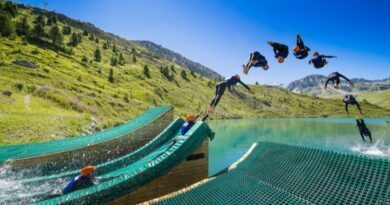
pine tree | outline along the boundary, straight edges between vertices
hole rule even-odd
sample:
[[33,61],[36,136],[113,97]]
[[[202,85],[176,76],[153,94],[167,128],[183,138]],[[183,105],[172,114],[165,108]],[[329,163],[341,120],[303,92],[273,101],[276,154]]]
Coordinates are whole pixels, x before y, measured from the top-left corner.
[[101,53],[98,47],[95,51],[94,55],[95,59],[95,61],[100,62],[101,62]]
[[110,83],[114,83],[114,79],[113,75],[114,75],[112,67],[109,72],[109,75],[108,80]]
[[195,73],[192,71],[190,72],[193,77],[196,78],[197,77]]
[[43,15],[39,15],[35,20],[34,22],[35,24],[39,24],[43,27],[47,26],[46,25],[45,18]]
[[83,38],[81,33],[77,33],[78,43],[82,43],[82,40]]
[[118,65],[118,61],[116,57],[114,56],[113,56],[110,61],[111,66],[117,66]]
[[133,53],[132,59],[133,63],[136,63],[137,61],[136,57]]
[[70,35],[72,32],[72,30],[70,26],[68,25],[66,26],[64,26],[63,29],[63,34],[66,35]]
[[117,49],[115,44],[114,43],[112,51],[115,53],[117,52]]
[[17,9],[17,5],[9,1],[6,1],[5,5],[4,5],[2,10],[9,14],[12,18],[16,17],[18,13]]
[[87,30],[83,30],[83,34],[84,36],[88,36],[89,34]]
[[95,43],[99,43],[99,40],[96,36]]
[[176,70],[174,65],[171,65],[171,68],[170,68],[173,73],[176,73]]
[[70,46],[76,47],[79,43],[79,39],[76,33],[74,31],[71,36],[70,41],[68,43],[69,47]]
[[188,80],[186,71],[184,70],[182,70],[181,73],[181,77],[186,80]]
[[125,60],[122,54],[123,53],[120,53],[119,58],[119,64],[121,65],[125,65]]
[[28,36],[30,33],[31,26],[30,25],[28,22],[27,17],[23,17],[20,21],[17,22],[16,27],[16,31],[18,35],[21,35]]
[[11,20],[10,16],[8,14],[4,13],[0,13],[0,34],[5,37],[8,37],[14,34],[15,32],[15,27]]
[[106,41],[103,45],[103,49],[106,50],[108,49],[108,45]]
[[148,78],[151,78],[148,66],[146,64],[143,69],[143,71],[144,75]]
[[82,59],[82,62],[87,63],[88,63],[88,58],[84,55]]
[[52,23],[57,24],[58,21],[57,16],[54,15],[50,18],[52,19]]
[[59,46],[61,46],[63,42],[63,37],[61,32],[58,26],[57,25],[53,27],[52,28],[49,33],[49,37],[52,41],[53,44]]
[[94,35],[91,33],[89,37],[89,39],[90,41],[94,41],[95,39]]

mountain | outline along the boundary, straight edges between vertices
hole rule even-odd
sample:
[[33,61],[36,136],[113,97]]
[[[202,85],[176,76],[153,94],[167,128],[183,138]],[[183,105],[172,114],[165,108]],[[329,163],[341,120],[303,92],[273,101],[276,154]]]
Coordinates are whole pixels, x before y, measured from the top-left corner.
[[389,93],[390,87],[390,78],[386,78],[382,80],[368,80],[361,78],[352,78],[351,80],[355,85],[352,89],[345,80],[341,81],[340,89],[336,90],[332,86],[328,86],[328,90],[324,90],[324,86],[327,79],[327,77],[322,75],[310,75],[301,79],[291,82],[287,87],[287,89],[293,92],[312,96],[316,96],[326,98],[338,98],[342,95],[349,94],[357,95],[362,100],[364,99],[370,102],[390,109],[389,104],[390,98],[384,99],[386,96],[390,97]]
[[[18,4],[4,6],[4,1],[0,2],[0,145],[44,141],[80,135],[105,129],[122,123],[140,114],[150,107],[170,104],[174,106],[176,116],[183,116],[187,113],[194,113],[205,110],[215,93],[215,86],[218,81],[190,71],[188,66],[183,66],[160,55],[137,42],[128,40],[106,32],[90,24],[75,20],[57,13]],[[326,99],[297,94],[274,86],[250,85],[255,94],[251,95],[239,85],[232,93],[226,92],[216,110],[209,119],[277,117],[345,117],[344,105],[338,100]],[[385,110],[364,101],[361,105],[369,117],[390,116],[390,110]],[[356,109],[351,108],[351,116],[356,115]]]
[[206,77],[214,79],[221,79],[224,77],[222,76],[216,72],[198,63],[194,62],[179,54],[161,46],[149,41],[134,41],[134,42],[139,44],[142,46],[147,48],[153,52],[157,55],[169,61],[174,62],[181,66],[189,69],[194,72],[198,73]]

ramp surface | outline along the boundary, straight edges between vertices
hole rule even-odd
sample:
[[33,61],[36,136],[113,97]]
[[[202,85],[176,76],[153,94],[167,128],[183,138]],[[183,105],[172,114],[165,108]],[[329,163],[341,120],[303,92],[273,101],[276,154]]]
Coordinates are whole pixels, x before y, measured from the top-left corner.
[[35,143],[11,146],[0,146],[0,164],[10,160],[17,161],[23,159],[35,158],[39,157],[51,159],[54,156],[58,158],[65,153],[73,151],[77,151],[82,149],[87,153],[95,153],[96,156],[99,151],[98,150],[94,151],[93,145],[102,144],[109,145],[107,142],[116,139],[120,140],[121,137],[141,128],[142,128],[157,119],[173,108],[170,106],[161,106],[163,107],[152,108],[147,111],[138,117],[122,125],[97,133],[89,135],[69,138],[40,143]]

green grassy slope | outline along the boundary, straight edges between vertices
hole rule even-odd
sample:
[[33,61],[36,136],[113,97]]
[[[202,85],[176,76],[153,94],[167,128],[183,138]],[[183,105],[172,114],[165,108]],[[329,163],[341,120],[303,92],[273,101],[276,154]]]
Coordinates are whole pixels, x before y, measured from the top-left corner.
[[[176,115],[181,116],[187,113],[205,110],[214,93],[215,82],[197,74],[191,75],[189,70],[159,57],[147,49],[139,45],[108,34],[102,35],[95,33],[100,42],[88,40],[88,36],[83,36],[82,42],[69,54],[50,48],[50,41],[46,39],[47,44],[33,44],[16,35],[10,38],[0,37],[0,91],[11,91],[12,95],[8,97],[0,93],[0,144],[7,144],[42,141],[85,134],[93,119],[97,122],[97,130],[113,126],[133,118],[141,113],[151,106],[170,104],[174,106]],[[319,117],[323,116],[336,117],[346,116],[341,100],[329,100],[295,94],[279,88],[273,87],[252,85],[256,95],[249,94],[238,85],[236,94],[232,94],[227,91],[211,119],[224,118],[285,117]],[[390,116],[390,112],[368,103],[362,103],[362,107],[367,116]],[[111,48],[115,42],[118,52],[117,57],[121,52],[124,57],[125,65],[110,66],[110,60],[114,53]],[[19,15],[12,21],[17,21],[23,16],[27,16],[31,24],[36,17],[31,8],[19,9]],[[36,64],[38,68],[28,68],[12,64],[16,60],[25,60]],[[160,67],[170,67],[174,65],[176,73],[170,70],[171,80],[167,79],[160,71]],[[102,62],[93,61],[94,52],[97,47],[102,53]],[[108,77],[111,67],[114,72],[114,83],[109,83]],[[146,64],[150,70],[150,78],[146,77],[142,71]],[[111,46],[107,50],[103,49],[103,43],[107,41],[111,42]],[[184,79],[180,74],[182,70],[186,71],[188,79]],[[83,33],[81,29],[72,26],[73,31]],[[59,20],[58,25],[62,29],[66,25]],[[355,108],[351,108],[351,116],[356,115]],[[64,43],[68,42],[70,36],[64,36]],[[88,62],[82,62],[84,56],[88,57]],[[133,54],[138,61],[133,62]]]
[[371,103],[374,104],[381,105],[379,106],[383,107],[387,109],[390,109],[390,90],[387,90],[383,91],[371,91],[362,93],[358,96],[358,100],[366,100]]

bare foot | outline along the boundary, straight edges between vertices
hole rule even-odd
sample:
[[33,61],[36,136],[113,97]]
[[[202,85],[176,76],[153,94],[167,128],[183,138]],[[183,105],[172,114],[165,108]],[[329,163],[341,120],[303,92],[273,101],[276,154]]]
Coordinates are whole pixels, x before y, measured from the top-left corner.
[[246,76],[247,75],[249,70],[245,65],[242,66],[243,72]]
[[215,108],[214,106],[209,106],[208,108],[208,112],[210,113],[214,113],[213,112]]

